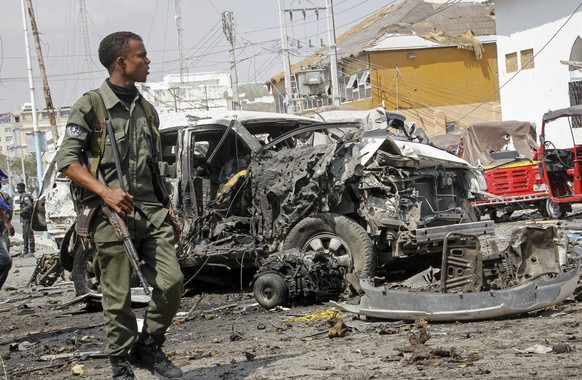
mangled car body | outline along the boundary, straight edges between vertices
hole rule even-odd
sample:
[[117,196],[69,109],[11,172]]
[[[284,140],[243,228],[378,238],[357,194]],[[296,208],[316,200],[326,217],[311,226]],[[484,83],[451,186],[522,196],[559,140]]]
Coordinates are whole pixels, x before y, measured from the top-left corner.
[[[459,158],[384,129],[364,132],[361,123],[318,124],[316,120],[298,116],[262,113],[228,112],[207,117],[195,117],[184,114],[161,115],[162,154],[164,162],[160,170],[172,185],[173,205],[185,228],[176,251],[185,275],[196,273],[196,280],[218,282],[238,277],[242,269],[256,270],[262,259],[275,252],[290,248],[313,249],[331,255],[345,274],[372,275],[376,268],[397,260],[412,261],[439,256],[445,234],[452,231],[482,235],[494,231],[491,222],[478,222],[470,203],[484,186],[483,176],[478,171]],[[70,261],[71,255],[65,253],[79,250],[78,244],[69,243],[61,217],[58,230],[51,226],[52,216],[47,215],[48,229],[66,243],[61,245],[61,258]],[[57,195],[63,196],[69,191],[64,180],[47,185],[46,200],[56,204]],[[66,199],[57,203],[63,216]],[[47,204],[47,210],[56,208]]]
[[[430,146],[391,133],[386,129],[363,132],[359,123],[332,123],[302,127],[262,145],[244,141],[245,131],[228,129],[228,125],[198,125],[180,130],[177,138],[183,152],[196,152],[191,156],[179,155],[178,169],[177,206],[186,228],[178,247],[178,256],[183,268],[194,268],[198,276],[225,278],[212,274],[214,270],[249,268],[255,270],[262,259],[276,252],[288,249],[313,250],[326,253],[347,272],[364,277],[372,275],[377,268],[395,261],[429,260],[435,254],[440,258],[444,236],[451,231],[481,235],[493,232],[494,225],[489,221],[479,222],[470,203],[485,184],[481,173],[459,158]],[[208,128],[220,129],[212,137]],[[217,157],[221,158],[220,166],[215,163]],[[325,141],[315,145],[310,141]]]

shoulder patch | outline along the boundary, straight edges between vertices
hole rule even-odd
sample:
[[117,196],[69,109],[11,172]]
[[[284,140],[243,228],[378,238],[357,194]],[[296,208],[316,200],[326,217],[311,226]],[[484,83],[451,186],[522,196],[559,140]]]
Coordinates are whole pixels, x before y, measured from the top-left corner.
[[81,133],[82,129],[81,126],[74,124],[70,123],[72,124],[67,124],[66,128],[66,132],[68,136],[73,137],[78,137]]

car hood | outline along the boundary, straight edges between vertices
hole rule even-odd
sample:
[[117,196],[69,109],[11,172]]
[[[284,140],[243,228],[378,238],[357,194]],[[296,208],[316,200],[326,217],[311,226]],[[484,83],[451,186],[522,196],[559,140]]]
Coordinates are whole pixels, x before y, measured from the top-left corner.
[[444,167],[451,168],[457,167],[469,169],[473,167],[466,161],[456,156],[429,145],[415,142],[383,137],[366,137],[360,142],[362,154],[360,161],[361,165],[367,165],[376,152],[381,148],[390,154],[399,156],[410,159],[402,163],[406,166],[411,167],[424,167],[433,166],[437,164]]

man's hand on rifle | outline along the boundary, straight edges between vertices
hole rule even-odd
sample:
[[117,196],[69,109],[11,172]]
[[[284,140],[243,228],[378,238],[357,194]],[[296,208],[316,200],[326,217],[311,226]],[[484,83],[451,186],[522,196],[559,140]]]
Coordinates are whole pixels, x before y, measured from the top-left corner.
[[101,197],[110,208],[122,217],[129,214],[133,211],[134,205],[134,197],[128,193],[119,188],[112,188],[108,187],[101,195]]
[[103,200],[111,209],[122,217],[132,212],[133,210],[134,200],[133,196],[119,188],[111,188],[98,180],[80,163],[74,162],[63,169],[63,173],[74,182],[78,185],[100,196]]

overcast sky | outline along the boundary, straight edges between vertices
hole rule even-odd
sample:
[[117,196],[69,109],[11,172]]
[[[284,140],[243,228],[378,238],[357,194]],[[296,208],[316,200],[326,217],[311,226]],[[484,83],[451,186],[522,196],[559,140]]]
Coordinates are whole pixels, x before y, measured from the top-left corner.
[[[100,40],[109,33],[121,30],[130,30],[142,36],[152,61],[149,81],[159,81],[166,74],[179,73],[177,32],[174,0],[85,0],[87,15],[86,40],[80,16],[81,0],[33,0],[34,7],[48,79],[55,107],[70,105],[88,89],[99,86],[107,74],[97,59],[97,50]],[[228,44],[222,29],[222,12],[229,11],[234,15],[236,36],[235,40],[239,82],[262,82],[282,70],[278,5],[278,0],[182,0],[183,50],[189,72],[228,71]],[[21,0],[2,0],[3,19],[0,25],[0,113],[13,111],[30,100]],[[328,42],[325,12],[320,12],[318,21],[314,11],[307,10],[305,21],[301,12],[294,13],[292,22],[288,22],[288,38],[299,41],[300,49],[296,49],[297,43],[291,43],[292,51],[291,64],[314,51],[321,41]],[[336,36],[388,4],[398,2],[390,0],[334,0]],[[29,27],[31,59],[35,80],[36,105],[39,109],[45,106],[34,41]],[[285,9],[325,7],[326,0],[285,0]],[[314,48],[309,49],[309,39]],[[85,53],[88,47],[90,57]]]

